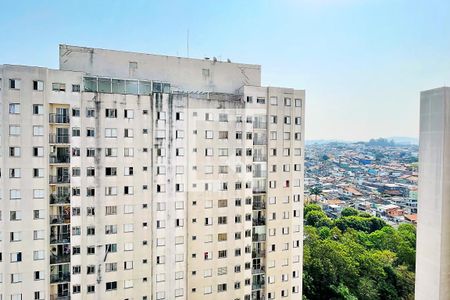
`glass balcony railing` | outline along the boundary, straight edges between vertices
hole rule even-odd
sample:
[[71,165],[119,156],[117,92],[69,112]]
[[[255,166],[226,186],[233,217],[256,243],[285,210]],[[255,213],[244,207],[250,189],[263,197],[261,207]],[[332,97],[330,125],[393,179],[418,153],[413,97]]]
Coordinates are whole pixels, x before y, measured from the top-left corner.
[[50,224],[66,224],[70,223],[70,215],[68,214],[60,214],[56,215],[51,215],[49,216]]
[[66,175],[60,176],[50,175],[49,178],[49,183],[51,184],[55,184],[70,183],[70,176]]
[[265,201],[256,201],[254,200],[252,204],[252,209],[255,210],[261,210],[266,208],[266,204]]
[[52,164],[61,164],[70,163],[70,155],[54,155],[50,154],[49,158],[49,162]]
[[253,226],[259,226],[266,225],[266,218],[264,217],[259,217],[257,218],[253,218]]
[[62,234],[51,234],[50,237],[50,244],[61,244],[70,243],[70,235],[69,233],[66,233]]
[[52,274],[50,276],[50,282],[53,283],[69,282],[70,280],[70,272],[62,272],[64,273]]
[[51,294],[50,296],[50,300],[70,300],[70,296],[68,292],[64,293],[56,294]]
[[54,113],[50,113],[49,116],[49,123],[62,124],[68,124],[70,120],[69,121],[69,116],[65,115],[56,114]]
[[252,253],[252,258],[256,258],[265,257],[266,252],[264,251],[266,250],[253,250]]
[[266,234],[253,234],[252,237],[253,242],[259,242],[266,241]]
[[68,144],[69,142],[69,135],[65,135],[55,134],[51,133],[50,135],[49,133],[49,143],[56,144]]
[[261,265],[262,266],[253,266],[252,269],[252,274],[256,274],[265,273],[265,267]]
[[55,194],[50,194],[50,204],[66,204],[70,203],[70,194],[63,194],[53,193]]

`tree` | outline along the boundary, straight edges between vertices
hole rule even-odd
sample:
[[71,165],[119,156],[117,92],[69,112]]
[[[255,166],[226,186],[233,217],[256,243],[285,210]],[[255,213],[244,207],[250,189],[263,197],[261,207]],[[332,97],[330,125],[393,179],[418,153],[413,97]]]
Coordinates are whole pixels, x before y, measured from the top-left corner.
[[309,205],[305,205],[304,210],[304,217],[306,217],[306,214],[311,211],[316,210],[316,211],[320,211],[322,210],[320,206],[316,204],[307,204]]
[[342,209],[341,214],[341,216],[345,217],[350,216],[358,216],[359,212],[355,209],[350,207],[345,207],[347,208]]
[[347,216],[342,216],[334,221],[327,217],[323,211],[316,206],[307,206],[305,218],[304,245],[303,299],[317,300],[322,299],[374,300],[389,299],[414,299],[414,286],[415,242],[416,234],[415,227],[409,224],[401,225],[396,229],[388,225],[378,218],[354,215],[354,211],[349,210]]
[[313,195],[315,195],[315,202],[317,202],[317,196],[321,195],[322,194],[322,190],[318,187],[312,187],[310,190],[310,194]]

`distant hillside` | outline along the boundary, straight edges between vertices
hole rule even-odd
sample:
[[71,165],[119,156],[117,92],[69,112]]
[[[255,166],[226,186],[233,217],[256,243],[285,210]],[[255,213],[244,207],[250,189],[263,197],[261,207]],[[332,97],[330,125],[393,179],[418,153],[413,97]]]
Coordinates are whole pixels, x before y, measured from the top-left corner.
[[[387,137],[389,138],[384,138],[372,139],[369,141],[363,141],[368,143],[379,140],[384,140],[389,142],[393,142],[397,145],[417,145],[419,144],[419,140],[418,138],[406,137]],[[337,139],[329,139],[331,140],[323,139],[319,139],[315,140],[307,140],[305,141],[306,145],[321,145],[333,143],[342,143],[346,144],[353,143],[357,143],[358,141],[341,140]],[[361,143],[361,141],[358,142]]]
[[419,144],[419,140],[418,138],[406,137],[390,137],[389,140],[393,140],[395,144],[404,145],[417,145]]

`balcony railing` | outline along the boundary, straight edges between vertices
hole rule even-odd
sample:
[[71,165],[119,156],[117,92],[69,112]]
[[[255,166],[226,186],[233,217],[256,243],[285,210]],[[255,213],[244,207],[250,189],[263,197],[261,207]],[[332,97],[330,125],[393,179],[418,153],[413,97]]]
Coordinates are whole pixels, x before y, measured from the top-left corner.
[[70,215],[63,214],[59,214],[57,215],[51,215],[49,216],[50,220],[50,224],[66,224],[70,223]]
[[253,155],[253,162],[266,162],[267,160],[267,155]]
[[52,184],[66,183],[70,183],[70,176],[67,175],[63,176],[58,176],[50,175],[49,178],[49,183]]
[[256,274],[265,273],[265,267],[263,266],[257,266],[259,267],[253,266],[252,269],[252,274]]
[[266,239],[266,234],[253,234],[252,237],[252,241],[254,242],[258,242],[265,241]]
[[266,189],[267,190],[265,186],[253,186],[253,193],[266,193]]
[[252,290],[258,290],[263,288],[264,286],[264,281],[259,281],[261,282],[253,282],[252,286]]
[[252,258],[266,257],[265,256],[265,252],[266,254],[265,250],[261,250],[257,251],[252,251]]
[[66,243],[70,243],[70,235],[69,233],[65,233],[63,234],[58,234],[60,235],[54,234],[56,235],[51,234],[50,237],[50,244],[57,244]]
[[64,124],[68,124],[69,122],[69,116],[65,115],[56,114],[54,113],[50,113],[49,116],[49,123]]
[[253,226],[259,226],[266,225],[266,221],[265,217],[259,217],[257,218],[253,218]]
[[70,272],[65,272],[63,273],[55,274],[51,274],[50,277],[50,282],[53,283],[69,282],[70,280]]
[[50,155],[49,158],[49,162],[52,164],[61,164],[70,163],[70,155],[55,155],[57,156]]
[[50,295],[50,300],[70,300],[70,296],[67,291],[67,293],[63,293],[68,295],[59,294],[58,296],[58,294],[54,294]]
[[53,193],[55,194],[50,194],[50,204],[66,204],[70,203],[70,194],[63,194]]
[[261,210],[266,208],[266,203],[263,201],[253,201],[252,208],[254,210]]
[[69,135],[63,135],[51,133],[50,135],[49,133],[49,143],[56,144],[68,144],[69,142]]

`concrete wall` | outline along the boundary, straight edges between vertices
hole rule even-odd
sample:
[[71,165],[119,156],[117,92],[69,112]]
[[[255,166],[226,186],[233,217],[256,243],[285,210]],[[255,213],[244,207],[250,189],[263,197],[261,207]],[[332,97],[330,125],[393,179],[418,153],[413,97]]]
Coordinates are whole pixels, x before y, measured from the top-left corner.
[[421,92],[420,135],[420,152],[418,216],[417,258],[416,273],[416,299],[448,299],[450,291],[450,181],[450,88],[440,88]]
[[[119,78],[132,78],[170,82],[175,89],[189,91],[208,91],[234,93],[238,89],[244,85],[254,85],[259,86],[261,82],[260,65],[241,64],[202,59],[194,59],[157,55],[109,50],[65,45],[60,45],[60,70],[82,71],[92,75]],[[137,63],[137,66],[129,63]]]

